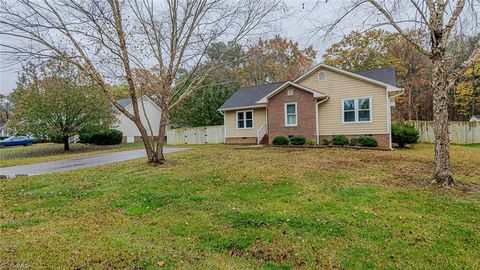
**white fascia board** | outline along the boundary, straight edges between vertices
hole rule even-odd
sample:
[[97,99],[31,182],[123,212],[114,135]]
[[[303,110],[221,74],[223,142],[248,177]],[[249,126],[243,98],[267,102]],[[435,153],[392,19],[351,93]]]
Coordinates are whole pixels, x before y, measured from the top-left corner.
[[295,87],[305,91],[308,92],[312,93],[315,98],[326,97],[326,95],[322,93],[305,87],[296,83],[292,82],[286,82],[286,83],[271,91],[271,92],[261,99],[255,102],[258,104],[264,104],[268,102],[268,99],[280,91],[284,89],[289,86]]

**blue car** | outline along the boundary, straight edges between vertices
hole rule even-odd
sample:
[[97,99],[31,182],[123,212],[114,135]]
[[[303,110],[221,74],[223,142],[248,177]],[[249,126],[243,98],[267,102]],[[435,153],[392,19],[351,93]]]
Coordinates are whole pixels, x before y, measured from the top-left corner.
[[0,147],[15,146],[23,145],[24,146],[29,146],[33,144],[34,142],[34,141],[31,137],[23,136],[13,136],[1,141],[0,142]]

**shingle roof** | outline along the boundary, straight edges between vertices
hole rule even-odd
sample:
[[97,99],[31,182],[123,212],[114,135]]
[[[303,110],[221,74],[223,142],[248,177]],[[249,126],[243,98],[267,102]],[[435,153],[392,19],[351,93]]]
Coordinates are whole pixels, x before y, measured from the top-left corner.
[[[123,99],[117,99],[117,101],[121,106],[125,107],[131,104],[131,98],[125,98]],[[112,104],[111,107],[112,105],[112,110],[117,111],[119,110]]]
[[124,106],[124,107],[129,105],[130,103],[131,105],[131,98],[126,98],[122,99],[118,99],[117,101],[120,105]]
[[356,74],[372,79],[388,84],[394,86],[396,86],[396,82],[395,69],[391,67],[387,67],[389,68],[379,68],[361,71],[355,72]]
[[220,108],[220,110],[228,109],[232,108],[245,107],[259,105],[256,102],[268,94],[272,91],[280,86],[286,82],[284,80],[283,82],[279,82],[247,87],[243,87],[236,91]]

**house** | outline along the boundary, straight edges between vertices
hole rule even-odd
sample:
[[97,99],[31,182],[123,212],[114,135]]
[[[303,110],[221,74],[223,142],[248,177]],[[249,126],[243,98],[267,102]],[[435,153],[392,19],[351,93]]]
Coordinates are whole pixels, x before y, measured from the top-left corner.
[[[138,102],[141,120],[143,125],[147,127],[147,131],[150,136],[158,136],[159,128],[159,124],[161,117],[161,109],[155,102],[151,100],[148,96],[144,95],[144,96],[138,98]],[[141,141],[142,137],[136,125],[130,119],[120,112],[113,106],[113,108],[117,114],[117,129],[123,133],[123,137],[122,142],[127,143],[131,143]],[[133,114],[133,110],[132,103],[130,98],[116,100],[121,105],[125,107],[125,109]],[[151,130],[150,130],[148,122],[150,124]]]
[[324,139],[331,139],[333,135],[345,135],[349,137],[356,137],[364,135],[371,135],[377,139],[380,148],[391,148],[391,106],[394,106],[394,97],[403,94],[403,89],[396,87],[395,72],[393,68],[384,68],[352,73],[326,65],[320,64],[315,67],[295,80],[241,88],[230,97],[218,110],[224,114],[225,132],[225,144],[248,144],[271,143],[274,138],[279,135],[286,136],[301,135],[308,139],[314,140],[318,144]]
[[471,122],[480,122],[480,115],[472,115],[470,119],[468,120]]

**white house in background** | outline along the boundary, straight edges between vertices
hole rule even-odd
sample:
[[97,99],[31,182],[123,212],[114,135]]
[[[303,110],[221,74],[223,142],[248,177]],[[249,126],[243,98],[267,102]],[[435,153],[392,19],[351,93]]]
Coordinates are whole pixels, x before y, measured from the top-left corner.
[[[138,104],[140,113],[140,117],[143,125],[147,128],[147,131],[150,136],[158,136],[160,117],[161,119],[161,108],[154,103],[148,96],[144,95],[144,96],[138,98]],[[113,107],[117,114],[117,129],[123,133],[123,137],[122,142],[127,143],[131,143],[141,141],[141,136],[140,132],[135,124],[130,119],[120,112],[113,105]],[[123,99],[119,99],[118,102],[126,109],[133,114],[133,108],[132,103],[130,98]],[[150,132],[148,122],[150,123],[151,129],[154,133]]]
[[469,121],[472,122],[480,122],[480,115],[472,115]]

